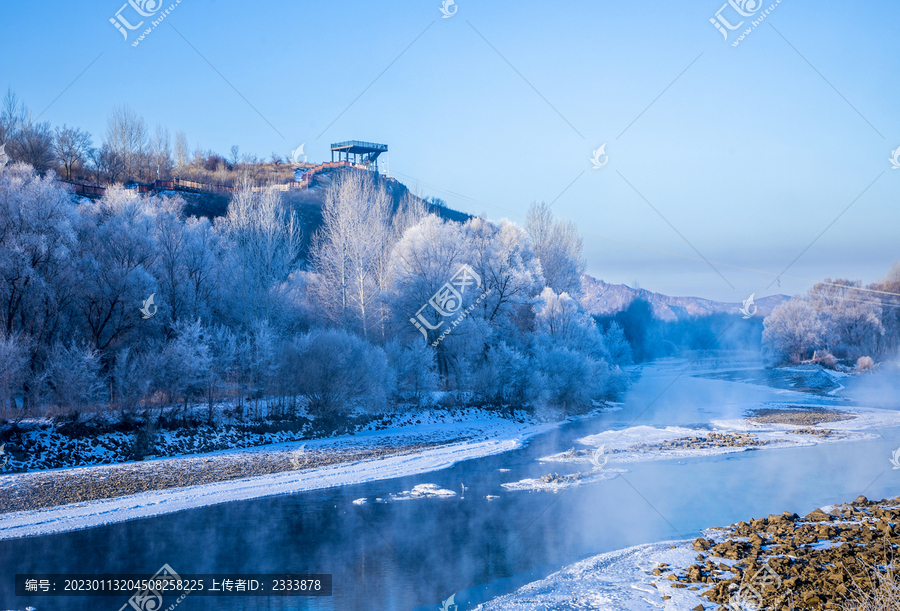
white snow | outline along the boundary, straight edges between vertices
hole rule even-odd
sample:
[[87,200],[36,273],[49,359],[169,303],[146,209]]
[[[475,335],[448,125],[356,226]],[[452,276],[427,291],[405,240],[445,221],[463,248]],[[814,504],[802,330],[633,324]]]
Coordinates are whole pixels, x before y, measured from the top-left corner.
[[[635,426],[620,431],[610,430],[578,439],[577,443],[591,447],[604,446],[610,463],[628,463],[721,455],[748,451],[809,446],[820,444],[874,439],[878,436],[871,431],[883,428],[900,427],[900,412],[875,408],[835,405],[826,405],[795,401],[790,403],[779,404],[769,403],[759,405],[758,409],[821,408],[856,416],[848,420],[833,422],[824,422],[815,426],[800,426],[785,424],[759,424],[746,419],[713,419],[710,424],[712,429],[706,428]],[[704,437],[711,432],[723,434],[749,433],[759,440],[769,442],[765,445],[737,447],[719,447],[700,449],[646,449],[642,451],[628,451],[631,447],[641,443],[650,445],[682,438]],[[588,461],[587,457],[570,457],[563,453],[541,458],[540,461],[582,463]],[[834,431],[834,436],[827,438],[792,432],[802,428],[814,428]]]
[[[651,573],[661,562],[676,567],[686,567],[693,563],[697,553],[688,542],[672,541],[637,546],[597,555],[569,566],[541,580],[525,585],[516,592],[496,598],[477,607],[477,611],[575,610],[598,609],[613,611],[642,611],[663,608],[667,611],[689,611],[699,604],[709,605],[709,601],[699,597],[703,590],[674,589],[666,578],[666,573],[657,577]],[[664,601],[663,595],[672,597]]]
[[618,476],[618,473],[624,473],[624,470],[611,469],[611,470],[596,471],[582,474],[583,478],[576,480],[568,480],[561,482],[546,482],[538,478],[528,478],[515,482],[500,484],[503,488],[509,491],[546,491],[555,493],[567,488],[585,485],[613,479]]

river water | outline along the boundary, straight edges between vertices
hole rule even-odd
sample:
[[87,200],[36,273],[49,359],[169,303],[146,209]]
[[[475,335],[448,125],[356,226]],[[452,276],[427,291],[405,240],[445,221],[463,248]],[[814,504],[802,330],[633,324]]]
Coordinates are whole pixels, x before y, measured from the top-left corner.
[[[332,573],[334,596],[317,598],[188,597],[176,607],[182,611],[217,609],[346,609],[351,610],[436,609],[453,593],[461,611],[589,556],[647,542],[698,537],[702,529],[789,510],[803,515],[819,506],[852,500],[862,493],[875,500],[900,494],[900,471],[892,470],[888,458],[900,442],[900,429],[881,430],[870,440],[621,465],[625,476],[560,492],[506,492],[500,484],[557,471],[563,473],[579,471],[579,465],[539,464],[536,459],[579,445],[574,440],[591,434],[641,425],[707,428],[712,419],[739,418],[749,409],[767,402],[847,405],[857,397],[886,409],[900,410],[896,393],[874,392],[866,380],[852,379],[836,397],[804,393],[805,379],[769,372],[741,361],[706,358],[685,371],[688,361],[671,359],[643,366],[619,410],[571,423],[535,438],[522,449],[497,456],[466,461],[443,471],[386,481],[225,504],[63,534],[0,542],[0,609],[120,610],[129,597],[15,598],[12,577],[18,573],[153,574],[165,563],[181,574],[239,574]],[[385,497],[425,482],[458,491],[466,484],[465,498],[431,499],[353,505],[353,499]]]

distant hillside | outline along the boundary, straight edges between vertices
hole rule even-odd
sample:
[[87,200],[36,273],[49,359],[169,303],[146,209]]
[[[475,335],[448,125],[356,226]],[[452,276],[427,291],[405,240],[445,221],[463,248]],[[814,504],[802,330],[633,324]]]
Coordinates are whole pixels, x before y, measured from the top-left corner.
[[[693,297],[675,297],[640,289],[634,289],[623,284],[609,284],[585,274],[582,278],[582,295],[581,302],[586,311],[593,315],[609,315],[626,309],[634,300],[639,298],[647,301],[651,304],[654,316],[662,320],[672,321],[722,312],[736,314],[742,306],[742,302],[728,303]],[[790,298],[784,295],[772,295],[765,297],[758,297],[753,301],[758,308],[758,315],[767,316],[773,308]]]

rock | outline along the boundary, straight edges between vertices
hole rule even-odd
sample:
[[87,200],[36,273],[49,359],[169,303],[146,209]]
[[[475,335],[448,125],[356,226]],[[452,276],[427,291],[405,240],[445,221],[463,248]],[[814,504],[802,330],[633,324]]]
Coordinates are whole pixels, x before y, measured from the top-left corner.
[[714,545],[714,541],[709,539],[699,538],[693,542],[693,549],[696,551],[707,551]]
[[826,521],[830,519],[828,514],[817,508],[812,512],[807,515],[804,519],[808,521]]

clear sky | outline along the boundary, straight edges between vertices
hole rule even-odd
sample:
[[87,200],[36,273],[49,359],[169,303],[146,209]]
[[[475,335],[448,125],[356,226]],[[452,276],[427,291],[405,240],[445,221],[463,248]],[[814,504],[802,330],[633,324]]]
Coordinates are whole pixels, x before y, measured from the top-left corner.
[[[233,143],[259,156],[284,155],[304,142],[309,161],[329,160],[329,143],[350,139],[388,143],[390,173],[424,195],[441,197],[458,210],[521,222],[532,200],[553,201],[556,214],[576,222],[583,234],[589,274],[669,294],[739,301],[750,294],[799,293],[824,276],[876,281],[900,255],[900,172],[887,160],[900,145],[900,56],[896,49],[900,5],[881,0],[867,3],[781,1],[736,47],[731,45],[772,3],[744,18],[728,5],[720,14],[730,24],[745,23],[725,39],[711,23],[723,0],[553,2],[457,2],[443,19],[440,0],[388,2],[293,2],[217,0],[182,0],[136,48],[131,45],[150,22],[124,37],[111,23],[123,0],[5,2],[0,23],[0,88],[11,87],[42,120],[80,126],[101,139],[108,113],[118,104],[129,103],[149,124],[185,131],[191,144],[226,154]],[[606,143],[605,167],[593,170],[591,151]],[[132,26],[141,18],[129,4],[120,14]],[[149,14],[159,0],[133,0]],[[750,14],[755,0],[733,0]],[[768,284],[802,253],[779,283]]]

